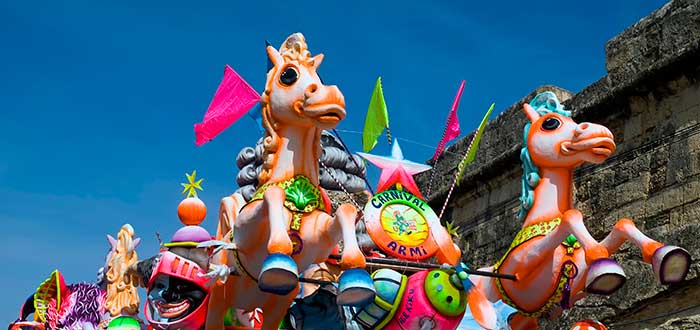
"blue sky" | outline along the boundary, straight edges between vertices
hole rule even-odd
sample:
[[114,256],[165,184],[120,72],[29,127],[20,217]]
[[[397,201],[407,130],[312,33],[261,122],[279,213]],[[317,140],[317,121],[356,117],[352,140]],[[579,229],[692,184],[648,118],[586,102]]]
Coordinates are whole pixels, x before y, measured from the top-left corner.
[[[303,32],[313,54],[324,52],[326,57],[320,71],[326,83],[337,84],[345,95],[348,117],[338,128],[360,132],[375,78],[382,75],[393,136],[418,143],[402,142],[404,155],[418,162],[429,158],[441,135],[445,118],[461,79],[467,80],[459,115],[464,134],[473,129],[491,102],[501,111],[541,84],[554,84],[576,92],[605,75],[604,42],[665,3],[661,1],[505,2],[429,1],[199,1],[21,1],[0,2],[0,137],[0,223],[5,233],[0,258],[6,270],[0,276],[5,298],[0,301],[0,322],[14,320],[21,303],[54,268],[62,270],[68,282],[93,281],[107,249],[106,233],[115,234],[123,223],[131,223],[143,241],[138,251],[143,258],[157,252],[156,230],[167,240],[180,225],[176,215],[184,173],[196,168],[206,190],[199,194],[211,210],[203,225],[214,233],[219,199],[235,190],[235,158],[240,148],[254,144],[259,135],[251,120],[245,117],[203,148],[194,146],[193,124],[201,120],[228,63],[260,91],[265,79],[265,38],[277,47],[291,32]],[[353,150],[361,150],[361,136],[344,132],[343,137]],[[389,145],[380,143],[377,153],[389,153]]]

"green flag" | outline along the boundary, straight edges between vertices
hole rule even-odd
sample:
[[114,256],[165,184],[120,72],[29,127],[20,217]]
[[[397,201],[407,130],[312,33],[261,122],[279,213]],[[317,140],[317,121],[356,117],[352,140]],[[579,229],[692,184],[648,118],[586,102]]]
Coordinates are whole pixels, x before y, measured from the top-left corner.
[[365,122],[363,133],[363,152],[369,152],[376,146],[378,137],[382,134],[383,130],[388,127],[388,113],[383,94],[381,83],[381,77],[378,77],[370,102]]
[[459,186],[462,176],[467,165],[471,163],[475,159],[477,150],[480,142],[481,137],[485,128],[491,113],[495,106],[493,102],[485,115],[482,120],[472,141],[467,153],[464,157],[459,166],[458,165],[459,174],[457,178],[457,185]]

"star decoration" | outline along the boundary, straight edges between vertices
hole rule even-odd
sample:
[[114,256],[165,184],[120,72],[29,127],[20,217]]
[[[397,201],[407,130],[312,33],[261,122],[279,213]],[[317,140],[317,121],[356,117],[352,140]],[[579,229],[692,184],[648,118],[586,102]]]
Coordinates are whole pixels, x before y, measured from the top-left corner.
[[452,222],[446,222],[446,229],[451,236],[458,239],[460,238],[460,234],[458,232],[459,226],[454,226],[454,223]]
[[362,157],[381,169],[381,173],[377,188],[377,192],[383,191],[395,184],[399,184],[405,189],[424,200],[425,198],[420,192],[413,178],[413,175],[424,172],[431,169],[431,166],[417,163],[404,159],[403,154],[399,145],[398,140],[395,139],[392,148],[392,152],[390,157],[380,156],[359,152],[357,153]]
[[204,190],[201,186],[203,179],[200,179],[196,181],[196,170],[194,170],[191,175],[186,173],[186,176],[188,180],[188,183],[181,183],[181,184],[184,188],[182,192],[183,194],[187,191],[187,197],[197,197],[197,190]]

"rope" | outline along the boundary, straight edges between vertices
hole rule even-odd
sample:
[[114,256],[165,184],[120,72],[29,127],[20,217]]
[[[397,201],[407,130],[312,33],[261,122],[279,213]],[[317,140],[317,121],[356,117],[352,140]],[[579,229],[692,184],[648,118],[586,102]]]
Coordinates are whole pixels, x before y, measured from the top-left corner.
[[323,168],[324,168],[334,181],[341,189],[347,196],[357,209],[361,217],[364,217],[363,210],[357,203],[354,198],[347,190],[341,182],[336,178],[325,164],[323,161],[319,160],[319,161]]
[[[340,136],[340,135],[336,129],[333,129],[333,132],[338,139],[344,149],[344,150],[348,155],[350,159],[357,168],[359,169],[361,168],[359,164],[356,161],[349,149],[344,142]],[[365,174],[362,178],[365,182],[367,187],[372,194],[374,196],[374,192]]]
[[459,164],[455,173],[454,178],[442,207],[442,208],[439,214],[438,219],[442,219],[442,217],[447,206],[450,198],[453,192],[460,174],[466,165],[465,161],[468,156],[473,145],[474,141],[476,137],[476,133],[472,138],[468,147],[462,159]]
[[430,179],[429,179],[428,183],[427,192],[425,196],[429,198],[430,195],[432,190],[432,186],[434,181],[435,175],[437,171],[437,165],[441,157],[438,156],[438,157],[435,161],[434,165],[432,166]]
[[389,145],[393,144],[392,143],[392,138],[390,129],[388,125],[386,127],[387,137]]
[[[407,143],[412,144],[423,147],[428,149],[435,150],[436,146],[432,146],[428,144],[422,143],[414,140],[408,139],[401,137],[402,143],[406,142]],[[446,150],[444,150],[442,154],[446,154],[451,155],[457,157],[462,157],[462,154],[457,153],[449,151],[446,146]],[[363,132],[351,130],[337,129],[337,131],[348,133],[361,135]]]

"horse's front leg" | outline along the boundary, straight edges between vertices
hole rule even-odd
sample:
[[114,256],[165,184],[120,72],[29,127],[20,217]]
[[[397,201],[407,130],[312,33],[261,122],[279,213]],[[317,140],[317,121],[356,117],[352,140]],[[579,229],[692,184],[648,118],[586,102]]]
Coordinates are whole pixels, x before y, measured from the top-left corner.
[[209,301],[207,308],[205,327],[206,330],[220,330],[224,328],[225,316],[227,311],[233,304],[233,300],[235,296],[232,292],[232,283],[230,282],[221,285],[215,285],[211,287]]
[[586,228],[583,222],[583,217],[580,211],[573,209],[564,213],[564,220],[571,229],[572,233],[581,245],[584,251],[587,267],[585,278],[585,292],[590,293],[608,295],[618,290],[626,282],[626,276],[621,266],[614,260],[609,258],[610,254],[608,249],[602,244],[593,238]]
[[234,228],[237,217],[242,206],[246,204],[246,202],[240,194],[236,193],[221,200],[219,214],[219,220],[216,237],[219,240],[223,239],[226,235],[230,234],[230,231]]
[[[291,220],[291,216],[284,206],[284,201],[286,197],[285,191],[280,186],[270,186],[265,192],[263,196],[263,204],[261,210],[264,213],[263,218],[267,218],[269,225],[269,238],[267,244],[268,255],[263,262],[261,271],[258,280],[258,286],[262,291],[281,295],[287,295],[298,286],[298,267],[295,261],[291,257],[293,250],[293,245],[291,240],[287,231]],[[264,237],[251,237],[248,239],[264,241]]]
[[603,246],[607,248],[610,254],[616,252],[627,239],[640,248],[645,262],[651,264],[658,280],[663,284],[668,284],[680,282],[685,278],[689,270],[691,259],[690,254],[685,250],[676,246],[667,246],[650,238],[644,234],[637,228],[632,220],[624,218],[617,222],[608,236],[601,242]]
[[373,282],[365,269],[366,265],[366,260],[358,245],[355,233],[355,220],[357,216],[357,211],[354,206],[347,204],[343,204],[337,209],[334,217],[328,223],[326,230],[332,240],[339,236],[338,231],[342,235],[343,243],[343,249],[340,262],[341,268],[345,271],[340,275],[339,284],[340,293],[338,294],[337,301],[339,305],[365,305],[374,299],[375,291]]

